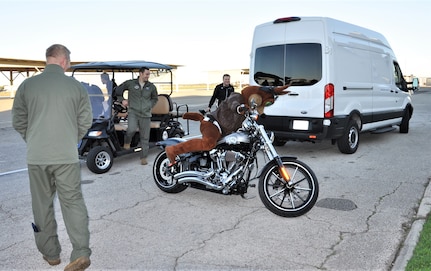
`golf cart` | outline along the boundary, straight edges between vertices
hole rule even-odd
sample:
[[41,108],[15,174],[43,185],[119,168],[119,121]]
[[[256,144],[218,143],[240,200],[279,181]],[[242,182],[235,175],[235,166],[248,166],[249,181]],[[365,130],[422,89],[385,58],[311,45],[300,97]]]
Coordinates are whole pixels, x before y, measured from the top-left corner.
[[151,73],[150,81],[156,85],[159,94],[157,103],[152,110],[150,138],[150,149],[158,141],[173,137],[182,137],[190,133],[184,130],[179,120],[183,113],[188,112],[188,104],[178,105],[172,101],[171,96],[173,88],[171,67],[163,64],[143,61],[111,61],[109,62],[94,62],[78,64],[71,67],[72,76],[83,84],[88,92],[92,106],[93,114],[93,125],[78,145],[78,152],[81,159],[85,159],[87,166],[92,173],[100,174],[108,172],[112,166],[115,157],[135,153],[141,151],[139,131],[133,136],[130,149],[123,148],[127,127],[127,109],[121,103],[116,101],[115,92],[116,82],[121,83],[129,79],[137,79],[139,67],[148,67]]

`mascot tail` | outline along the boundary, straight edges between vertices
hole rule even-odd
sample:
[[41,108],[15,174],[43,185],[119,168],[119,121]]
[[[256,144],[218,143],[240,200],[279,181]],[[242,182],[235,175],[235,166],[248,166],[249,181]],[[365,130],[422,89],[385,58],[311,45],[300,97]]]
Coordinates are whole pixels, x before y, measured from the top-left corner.
[[187,119],[197,121],[202,121],[204,117],[201,113],[193,112],[187,112],[183,114],[183,119]]

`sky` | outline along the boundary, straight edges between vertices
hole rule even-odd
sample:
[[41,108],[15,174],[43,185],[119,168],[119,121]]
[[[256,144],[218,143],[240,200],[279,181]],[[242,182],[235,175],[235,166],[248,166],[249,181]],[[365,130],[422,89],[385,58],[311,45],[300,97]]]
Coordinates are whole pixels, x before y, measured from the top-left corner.
[[143,60],[170,64],[183,65],[191,70],[220,70],[249,68],[251,44],[255,26],[281,17],[296,16],[319,16],[330,17],[369,28],[382,33],[387,39],[395,52],[404,74],[422,77],[431,77],[431,63],[429,26],[431,25],[431,1],[427,0],[243,0],[74,0],[69,0],[0,0],[1,37],[0,44],[0,58],[10,58],[44,60],[45,49],[55,43],[65,44],[71,51],[72,61]]

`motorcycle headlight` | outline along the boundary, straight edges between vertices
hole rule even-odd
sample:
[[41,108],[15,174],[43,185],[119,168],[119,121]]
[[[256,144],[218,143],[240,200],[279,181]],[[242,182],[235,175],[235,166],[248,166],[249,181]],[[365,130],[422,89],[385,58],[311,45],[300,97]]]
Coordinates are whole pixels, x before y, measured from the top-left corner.
[[247,119],[243,121],[242,126],[244,130],[250,130],[250,129],[252,125],[252,123],[250,122],[251,121]]

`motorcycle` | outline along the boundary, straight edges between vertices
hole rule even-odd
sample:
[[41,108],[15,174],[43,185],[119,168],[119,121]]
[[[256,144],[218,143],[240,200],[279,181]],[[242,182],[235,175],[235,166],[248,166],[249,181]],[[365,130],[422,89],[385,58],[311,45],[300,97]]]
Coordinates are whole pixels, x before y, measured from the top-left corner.
[[[296,217],[307,213],[314,205],[318,197],[319,187],[317,178],[311,168],[293,156],[279,156],[272,143],[274,137],[272,133],[268,134],[262,125],[256,123],[259,116],[254,105],[245,112],[245,119],[240,130],[225,136],[218,141],[216,147],[209,151],[194,152],[177,155],[177,161],[172,167],[164,150],[166,146],[177,144],[186,140],[181,138],[172,138],[155,143],[163,149],[156,157],[153,168],[153,177],[158,188],[167,193],[178,193],[183,191],[189,186],[227,195],[238,194],[244,197],[249,187],[256,187],[249,183],[258,178],[258,190],[260,198],[267,209],[277,215],[284,217]],[[258,174],[257,169],[257,155],[259,151],[263,152],[268,161]]]

